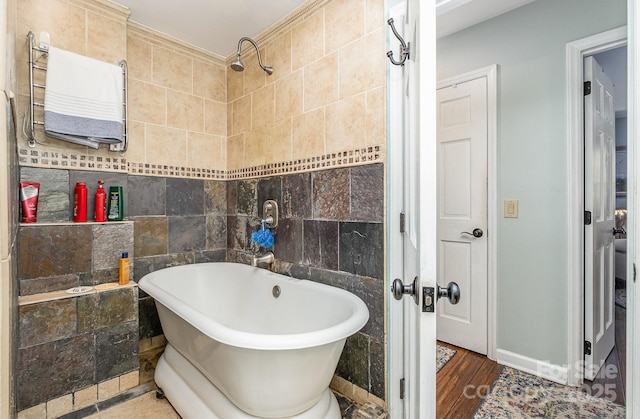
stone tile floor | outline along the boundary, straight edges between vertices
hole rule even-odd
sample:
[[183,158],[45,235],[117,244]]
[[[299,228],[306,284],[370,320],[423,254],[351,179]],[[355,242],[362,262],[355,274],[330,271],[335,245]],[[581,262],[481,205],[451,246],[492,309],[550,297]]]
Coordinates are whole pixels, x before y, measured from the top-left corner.
[[118,419],[126,417],[141,419],[180,419],[180,417],[166,399],[157,399],[155,391],[151,391],[90,416],[87,418],[100,419]]
[[[170,404],[167,399],[158,399],[152,383],[148,383],[131,391],[115,397],[105,403],[103,402],[99,405],[93,406],[91,410],[74,412],[62,418],[66,419],[85,418],[98,419],[119,419],[125,417],[130,417],[138,419],[180,419],[180,417]],[[387,417],[383,410],[377,406],[369,405],[361,407],[341,395],[336,394],[342,413],[342,419],[383,419]]]

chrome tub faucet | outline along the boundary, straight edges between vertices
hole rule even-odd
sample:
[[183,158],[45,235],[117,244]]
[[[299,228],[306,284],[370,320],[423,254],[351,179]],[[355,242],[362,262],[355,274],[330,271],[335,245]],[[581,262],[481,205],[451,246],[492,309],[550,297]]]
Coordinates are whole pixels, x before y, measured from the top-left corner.
[[274,252],[268,252],[259,257],[256,253],[252,257],[251,266],[257,267],[258,265],[262,263],[271,264],[275,261],[275,257],[273,253]]

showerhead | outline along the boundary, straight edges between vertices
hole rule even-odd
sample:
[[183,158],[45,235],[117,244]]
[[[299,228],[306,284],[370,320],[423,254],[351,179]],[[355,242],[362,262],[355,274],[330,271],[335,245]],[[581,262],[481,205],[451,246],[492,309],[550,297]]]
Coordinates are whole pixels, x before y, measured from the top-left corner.
[[265,66],[262,62],[260,51],[256,43],[252,39],[247,37],[242,37],[239,41],[237,49],[237,57],[230,65],[231,68],[236,71],[244,71],[244,66],[241,60],[241,51],[242,44],[245,40],[249,42],[255,47],[257,54],[258,62],[261,68],[270,76],[273,72],[273,68],[269,66]]
[[240,72],[244,70],[244,65],[241,60],[240,57],[240,55],[238,54],[236,59],[230,64],[230,66],[233,70],[238,71]]

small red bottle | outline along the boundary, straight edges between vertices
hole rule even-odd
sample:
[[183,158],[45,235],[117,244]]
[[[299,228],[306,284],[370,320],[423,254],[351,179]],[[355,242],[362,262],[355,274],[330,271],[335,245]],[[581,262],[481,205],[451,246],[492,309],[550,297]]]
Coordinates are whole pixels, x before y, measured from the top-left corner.
[[95,194],[95,202],[94,221],[98,222],[102,222],[106,221],[106,193],[103,186],[105,181],[99,180],[98,183],[98,188]]
[[74,194],[74,209],[73,222],[87,222],[87,188],[85,182],[78,182],[75,187]]

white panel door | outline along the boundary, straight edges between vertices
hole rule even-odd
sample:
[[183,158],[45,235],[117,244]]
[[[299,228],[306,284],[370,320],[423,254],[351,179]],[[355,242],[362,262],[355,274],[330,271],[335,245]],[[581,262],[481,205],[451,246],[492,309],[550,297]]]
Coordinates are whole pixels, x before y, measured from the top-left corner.
[[409,145],[405,154],[405,163],[410,163],[411,169],[405,179],[405,200],[414,214],[406,217],[405,252],[414,253],[415,257],[405,255],[405,282],[417,277],[418,305],[405,296],[408,311],[405,320],[405,333],[409,333],[408,362],[406,366],[408,415],[404,419],[435,418],[436,402],[436,317],[433,312],[424,312],[422,308],[423,298],[422,291],[424,287],[436,287],[436,204],[435,111],[435,91],[436,87],[435,56],[435,1],[408,0],[408,29],[412,55],[405,65],[408,79],[408,131]]
[[440,303],[438,308],[437,339],[483,354],[487,355],[487,271],[488,267],[487,222],[487,146],[488,134],[487,111],[487,78],[483,77],[437,90],[438,227],[438,283],[442,288],[452,281],[459,285],[461,297],[459,303],[455,305],[446,300]]
[[585,350],[585,378],[591,381],[595,377],[615,344],[614,267],[614,238],[613,231],[615,227],[615,119],[612,83],[593,57],[585,58],[584,76],[586,81],[591,83],[591,93],[585,96],[585,211],[591,212],[591,223],[585,222],[585,323],[585,346],[590,348]]
[[[389,211],[394,211],[401,202],[400,212],[389,214],[391,219],[398,220],[401,212],[405,214],[404,228],[390,231],[389,242],[390,282],[396,278],[407,286],[415,281],[414,296],[398,295],[400,302],[390,297],[390,316],[391,362],[391,376],[397,379],[398,360],[400,356],[402,373],[399,380],[390,382],[391,419],[412,419],[435,418],[436,398],[436,314],[422,310],[423,288],[427,287],[433,290],[436,286],[436,203],[435,82],[435,61],[430,59],[421,61],[420,57],[435,57],[435,3],[431,1],[407,0],[406,20],[402,26],[398,14],[394,14],[395,25],[402,28],[401,33],[410,44],[410,57],[402,67],[392,66],[389,70],[391,80],[389,95],[394,108],[389,110],[390,126],[390,192]],[[404,380],[405,397],[399,398],[400,380]],[[390,36],[392,50],[396,50],[396,40]],[[402,91],[398,92],[397,78],[400,74]],[[402,313],[402,322],[397,322],[398,312]],[[390,221],[390,225],[399,226],[399,222]],[[396,269],[399,261],[402,269]],[[400,329],[403,336],[397,336]],[[399,120],[402,126],[398,130]]]

